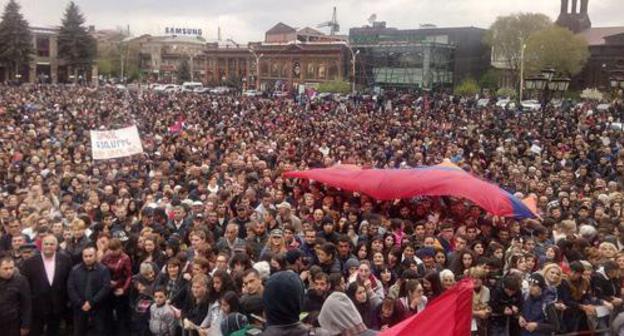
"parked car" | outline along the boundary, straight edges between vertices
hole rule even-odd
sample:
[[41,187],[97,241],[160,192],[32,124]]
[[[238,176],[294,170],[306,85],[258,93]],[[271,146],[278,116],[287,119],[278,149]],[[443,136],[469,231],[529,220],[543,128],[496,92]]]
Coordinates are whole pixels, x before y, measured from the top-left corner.
[[535,100],[523,100],[525,101],[521,101],[522,110],[525,111],[537,111],[541,110],[541,104],[539,101]]
[[262,94],[262,92],[255,90],[252,89],[244,91],[242,95],[248,97],[254,97],[261,96]]
[[206,94],[210,93],[211,88],[207,87],[201,87],[200,88],[196,88],[192,91],[195,93],[200,94]]
[[213,88],[215,89],[210,90],[210,93],[215,94],[220,94],[218,95],[226,94],[230,92],[230,88],[222,86],[218,87]]
[[197,88],[203,88],[203,83],[199,82],[184,82],[182,85],[182,90],[188,92],[192,92]]
[[285,91],[276,91],[274,92],[273,92],[272,96],[276,98],[281,98],[288,97],[289,95],[289,93]]
[[497,101],[496,106],[502,108],[509,110],[515,110],[516,108],[516,103],[510,99],[508,98],[504,98]]
[[487,107],[489,105],[490,99],[488,98],[482,98],[477,101],[477,107]]

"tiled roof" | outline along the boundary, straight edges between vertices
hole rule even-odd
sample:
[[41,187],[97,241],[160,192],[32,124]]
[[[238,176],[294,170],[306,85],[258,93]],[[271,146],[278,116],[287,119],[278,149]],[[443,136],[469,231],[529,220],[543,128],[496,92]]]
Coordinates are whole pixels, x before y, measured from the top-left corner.
[[588,43],[589,46],[593,46],[604,45],[606,41],[605,42],[605,37],[624,33],[624,26],[617,27],[605,27],[591,28],[583,32],[579,33],[579,35],[584,37]]

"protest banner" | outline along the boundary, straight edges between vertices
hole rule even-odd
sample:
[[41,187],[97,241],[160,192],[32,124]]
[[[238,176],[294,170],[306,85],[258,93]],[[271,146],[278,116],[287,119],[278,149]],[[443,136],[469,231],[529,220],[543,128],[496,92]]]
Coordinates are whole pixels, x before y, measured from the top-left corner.
[[92,152],[92,156],[94,160],[101,160],[124,157],[133,155],[143,153],[143,149],[140,137],[136,126],[132,126],[126,128],[114,130],[101,131],[91,130],[90,133]]

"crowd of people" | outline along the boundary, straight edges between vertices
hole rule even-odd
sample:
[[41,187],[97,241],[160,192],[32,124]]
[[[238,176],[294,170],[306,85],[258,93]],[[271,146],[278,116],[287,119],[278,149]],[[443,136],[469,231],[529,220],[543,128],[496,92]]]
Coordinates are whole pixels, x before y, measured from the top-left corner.
[[[186,93],[165,94],[148,90],[128,91],[47,85],[0,88],[0,315],[1,335],[238,335],[373,335],[427,309],[428,305],[461,279],[469,277],[474,282],[472,335],[545,335],[584,332],[617,334],[622,325],[624,265],[624,161],[621,102],[606,110],[596,110],[592,104],[567,105],[534,112],[507,110],[493,105],[478,108],[474,100],[437,93],[385,96],[374,100],[359,96],[345,101],[205,95]],[[283,172],[351,163],[362,167],[400,169],[437,164],[447,160],[521,198],[536,195],[538,217],[531,219],[499,218],[464,200],[450,197],[422,197],[384,202],[310,181],[283,178]],[[144,154],[109,160],[92,161],[89,130],[124,128],[136,124],[143,142]]]

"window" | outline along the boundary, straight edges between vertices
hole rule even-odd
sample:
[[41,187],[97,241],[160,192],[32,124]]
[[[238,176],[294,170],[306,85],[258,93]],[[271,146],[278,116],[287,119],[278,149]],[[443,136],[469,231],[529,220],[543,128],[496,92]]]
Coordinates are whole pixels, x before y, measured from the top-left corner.
[[308,63],[307,66],[306,74],[306,78],[311,79],[315,79],[316,77],[316,73],[315,64],[313,63]]
[[48,37],[37,37],[36,40],[36,48],[37,56],[40,57],[49,57],[50,46]]
[[326,77],[326,65],[324,64],[320,64],[318,68],[318,78],[321,79],[325,79]]
[[271,77],[278,77],[280,76],[281,66],[279,62],[273,62],[271,65]]
[[330,63],[330,65],[328,67],[328,79],[331,80],[337,80],[338,78],[338,68],[337,63]]
[[260,70],[261,76],[266,77],[269,75],[269,67],[268,62],[265,62],[261,61],[260,64]]

